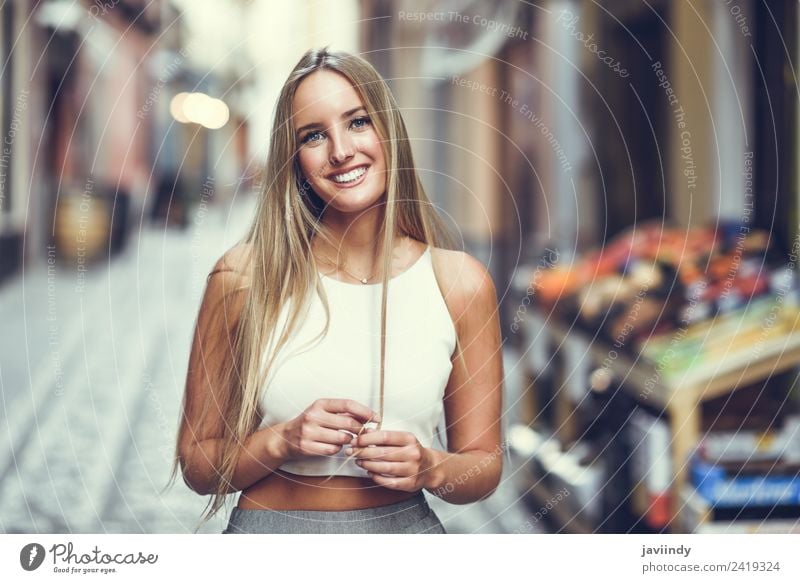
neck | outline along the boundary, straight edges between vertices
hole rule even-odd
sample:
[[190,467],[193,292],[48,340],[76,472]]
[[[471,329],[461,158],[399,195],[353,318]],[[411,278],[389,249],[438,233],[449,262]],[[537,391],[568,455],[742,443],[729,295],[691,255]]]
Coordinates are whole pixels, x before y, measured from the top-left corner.
[[[312,247],[317,255],[330,267],[331,262],[346,268],[350,276],[375,278],[379,276],[380,268],[378,257],[381,243],[380,238],[380,229],[384,216],[384,205],[378,205],[363,212],[357,213],[343,213],[329,207],[322,219],[322,223],[327,229],[332,241],[328,242],[319,237],[314,237]],[[397,233],[395,239],[399,238]]]
[[377,205],[361,213],[342,213],[330,207],[321,221],[327,229],[336,244],[336,249],[330,249],[328,244],[325,244],[326,250],[337,254],[339,258],[355,260],[361,260],[375,257],[380,243],[379,238],[380,229],[384,215],[384,205]]

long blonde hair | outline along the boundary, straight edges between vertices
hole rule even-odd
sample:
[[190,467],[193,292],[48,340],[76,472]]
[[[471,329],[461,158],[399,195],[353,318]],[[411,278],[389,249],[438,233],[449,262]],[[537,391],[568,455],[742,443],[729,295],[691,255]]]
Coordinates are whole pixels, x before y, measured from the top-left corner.
[[[293,125],[292,100],[300,83],[310,74],[323,69],[340,73],[348,79],[361,98],[381,142],[387,171],[385,205],[380,233],[382,277],[380,375],[380,411],[382,415],[384,389],[387,292],[393,246],[397,235],[405,235],[435,247],[452,249],[454,240],[426,195],[416,171],[406,127],[388,85],[370,63],[359,56],[343,52],[332,52],[325,48],[308,50],[295,66],[281,90],[277,103],[263,186],[254,221],[243,241],[251,251],[247,265],[249,285],[232,346],[233,359],[219,372],[223,395],[221,402],[205,405],[204,412],[222,416],[224,431],[217,485],[204,517],[207,521],[223,506],[246,438],[258,428],[264,415],[259,406],[274,360],[297,326],[299,317],[312,289],[319,293],[327,317],[329,305],[311,249],[311,238],[318,236],[331,243],[331,238],[321,221],[325,209],[321,199],[310,189],[302,190],[303,179],[297,160],[298,143]],[[291,300],[291,307],[283,330],[278,330],[280,310]],[[172,477],[176,474],[179,459],[177,451]],[[268,347],[273,347],[268,359],[263,358]]]

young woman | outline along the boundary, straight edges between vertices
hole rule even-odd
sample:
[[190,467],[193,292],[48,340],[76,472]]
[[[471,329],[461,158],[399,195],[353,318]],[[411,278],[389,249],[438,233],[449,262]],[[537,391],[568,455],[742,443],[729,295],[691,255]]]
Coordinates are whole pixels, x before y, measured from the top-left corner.
[[[473,502],[492,494],[499,482],[503,458],[500,423],[503,374],[495,286],[483,265],[463,252],[445,249],[452,245],[417,176],[404,123],[386,83],[364,58],[325,49],[308,51],[292,71],[279,96],[266,168],[267,178],[252,227],[242,243],[227,251],[210,273],[197,322],[188,371],[176,458],[188,487],[200,494],[211,495],[206,519],[223,507],[228,493],[242,491],[224,533],[258,532],[279,533],[444,533],[442,525],[425,501],[423,490],[454,504]],[[431,445],[443,411],[448,451],[435,450]]]

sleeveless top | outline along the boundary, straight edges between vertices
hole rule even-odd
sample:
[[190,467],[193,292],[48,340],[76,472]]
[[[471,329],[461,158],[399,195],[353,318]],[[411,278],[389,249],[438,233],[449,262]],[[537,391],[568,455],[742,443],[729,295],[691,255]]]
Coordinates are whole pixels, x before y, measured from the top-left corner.
[[[260,403],[263,416],[260,428],[292,420],[319,398],[338,398],[353,399],[380,413],[380,320],[381,284],[348,284],[319,273],[328,298],[330,321],[327,335],[312,342],[324,327],[326,318],[319,294],[313,289],[305,314],[301,316],[293,334],[274,361]],[[412,432],[424,447],[430,447],[443,410],[443,396],[452,368],[451,358],[456,345],[456,330],[434,276],[430,245],[423,254],[404,272],[389,280],[387,301],[384,403],[382,429]],[[333,475],[368,477],[368,472],[344,455],[344,445],[336,455],[306,457],[285,462],[279,469],[291,473],[310,476]],[[285,306],[280,317],[278,330],[282,330],[289,311]],[[271,352],[271,342],[264,358]]]

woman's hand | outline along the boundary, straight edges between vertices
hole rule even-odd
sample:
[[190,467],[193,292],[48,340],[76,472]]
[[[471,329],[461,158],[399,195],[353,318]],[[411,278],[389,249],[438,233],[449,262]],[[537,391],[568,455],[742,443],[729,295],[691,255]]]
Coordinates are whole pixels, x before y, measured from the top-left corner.
[[318,399],[297,417],[283,425],[281,435],[286,461],[309,456],[336,455],[343,445],[348,443],[353,439],[353,435],[363,431],[365,423],[379,421],[379,415],[361,403],[347,399]]
[[368,471],[375,483],[388,488],[410,492],[418,491],[428,486],[431,470],[434,465],[432,451],[422,446],[414,435],[410,432],[367,429],[365,433],[353,439],[351,446],[346,449],[345,454],[355,456],[357,465]]

